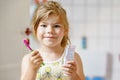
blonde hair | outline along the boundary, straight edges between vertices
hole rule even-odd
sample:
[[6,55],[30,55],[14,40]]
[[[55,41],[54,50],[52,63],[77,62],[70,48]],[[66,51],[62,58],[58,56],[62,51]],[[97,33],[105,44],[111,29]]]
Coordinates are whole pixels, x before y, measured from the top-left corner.
[[66,33],[63,38],[61,42],[61,46],[64,47],[69,43],[70,43],[70,40],[68,36],[69,29],[69,25],[67,19],[67,15],[65,9],[63,9],[61,5],[57,2],[53,1],[45,1],[47,2],[40,3],[37,7],[34,13],[33,18],[31,23],[33,32],[35,36],[36,36],[38,25],[39,27],[39,23],[42,19],[46,18],[51,14],[57,14],[62,20],[64,27],[65,33]]

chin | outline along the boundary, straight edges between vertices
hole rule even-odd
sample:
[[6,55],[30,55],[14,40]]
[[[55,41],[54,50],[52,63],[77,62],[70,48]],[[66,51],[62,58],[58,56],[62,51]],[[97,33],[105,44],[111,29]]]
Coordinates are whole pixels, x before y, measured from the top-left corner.
[[48,47],[54,47],[58,45],[59,44],[51,43],[46,43],[43,45],[46,45]]

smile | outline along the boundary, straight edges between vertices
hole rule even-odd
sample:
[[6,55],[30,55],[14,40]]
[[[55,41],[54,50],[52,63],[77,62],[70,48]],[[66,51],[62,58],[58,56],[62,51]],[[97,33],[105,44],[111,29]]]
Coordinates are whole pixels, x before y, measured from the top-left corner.
[[57,38],[55,37],[51,37],[47,36],[49,37],[44,37],[47,38]]

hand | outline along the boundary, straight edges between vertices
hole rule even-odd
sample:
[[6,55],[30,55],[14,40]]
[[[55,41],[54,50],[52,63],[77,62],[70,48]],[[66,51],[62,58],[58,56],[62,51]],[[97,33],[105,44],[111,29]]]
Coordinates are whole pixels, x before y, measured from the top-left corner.
[[76,65],[75,61],[67,61],[67,63],[62,66],[63,73],[71,77],[72,79],[75,75],[76,77],[77,72],[76,74],[77,69],[77,65]]
[[31,68],[37,71],[41,65],[43,61],[43,60],[39,52],[40,51],[34,50],[36,51],[31,52],[29,56],[29,65],[28,63],[29,67],[30,68]]

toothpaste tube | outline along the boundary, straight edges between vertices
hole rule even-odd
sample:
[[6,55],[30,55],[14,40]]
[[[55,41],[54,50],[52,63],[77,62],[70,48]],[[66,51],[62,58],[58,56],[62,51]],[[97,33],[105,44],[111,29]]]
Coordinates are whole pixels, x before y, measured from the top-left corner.
[[75,47],[74,45],[69,45],[67,49],[64,61],[66,64],[66,62],[74,59]]

